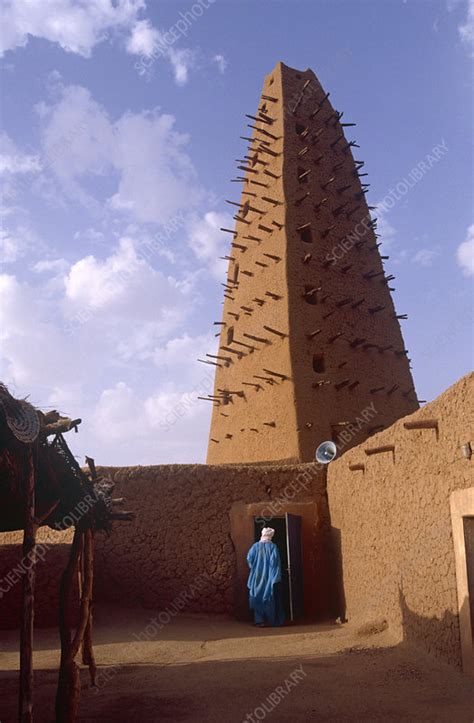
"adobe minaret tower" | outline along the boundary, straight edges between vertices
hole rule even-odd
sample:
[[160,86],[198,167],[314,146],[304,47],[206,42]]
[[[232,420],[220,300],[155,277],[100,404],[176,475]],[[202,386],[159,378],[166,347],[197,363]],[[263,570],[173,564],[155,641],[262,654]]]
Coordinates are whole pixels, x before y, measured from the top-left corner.
[[356,144],[345,139],[342,114],[335,111],[312,70],[300,72],[279,63],[265,79],[257,114],[247,116],[249,129],[248,149],[237,165],[243,174],[234,180],[243,184],[240,202],[231,202],[235,210],[235,229],[224,229],[231,237],[222,321],[214,322],[220,331],[219,350],[202,361],[216,365],[215,390],[209,397],[213,408],[207,463],[218,463],[274,460],[313,461],[315,449],[322,440],[333,439],[346,449],[419,407],[398,320],[390,293],[392,276],[386,274],[377,243],[376,225],[366,201],[367,186],[362,162],[353,159],[352,149]]

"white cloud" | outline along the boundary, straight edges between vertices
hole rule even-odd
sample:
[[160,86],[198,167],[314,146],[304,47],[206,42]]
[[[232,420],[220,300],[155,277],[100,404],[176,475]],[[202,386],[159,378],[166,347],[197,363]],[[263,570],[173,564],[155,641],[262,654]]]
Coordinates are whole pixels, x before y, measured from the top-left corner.
[[201,192],[196,183],[196,173],[185,148],[189,137],[176,131],[174,117],[156,110],[134,114],[128,111],[114,123],[105,111],[92,97],[87,89],[77,86],[64,87],[58,101],[50,106],[43,105],[41,109],[43,128],[42,134],[45,158],[67,194],[92,209],[98,208],[97,193],[93,196],[86,188],[90,176],[112,176],[117,187],[107,201],[110,210],[123,212],[142,223],[165,223],[182,209],[188,210],[201,198]]
[[470,276],[474,275],[474,224],[471,224],[468,229],[466,238],[459,246],[457,250],[457,261],[463,272],[466,276]]
[[195,337],[185,335],[172,339],[156,350],[153,360],[158,369],[158,377],[165,376],[169,380],[159,385],[149,394],[141,394],[131,385],[123,380],[102,392],[92,414],[93,436],[103,453],[107,455],[113,449],[114,464],[152,464],[161,461],[182,463],[202,460],[205,455],[212,406],[197,398],[212,393],[214,381],[214,367],[197,363],[196,359],[214,351],[216,341],[211,333]]
[[106,246],[107,244],[106,238],[104,233],[92,227],[79,231],[75,232],[74,239],[80,241],[84,241],[92,245],[97,246]]
[[11,263],[15,261],[24,254],[24,247],[20,239],[11,235],[11,233],[4,229],[0,229],[0,263]]
[[139,271],[139,267],[131,239],[121,239],[119,251],[103,261],[99,261],[91,255],[81,259],[73,265],[65,279],[65,287],[66,297],[77,304],[97,308],[103,307],[124,293],[134,274]]
[[474,55],[474,0],[468,0],[467,12],[467,16],[465,21],[458,29],[461,40],[468,49],[470,49],[472,54]]
[[41,166],[39,156],[27,154],[21,152],[6,132],[0,130],[0,174],[18,174],[35,173],[41,170]]
[[106,389],[101,393],[99,401],[94,412],[92,423],[96,433],[103,439],[116,442],[123,441],[130,438],[135,439],[141,435],[147,420],[143,418],[143,405],[140,400],[126,383],[120,381],[112,388]]
[[52,380],[56,383],[65,382],[76,376],[80,355],[76,358],[72,345],[66,343],[60,328],[54,321],[54,311],[49,306],[46,297],[34,287],[21,282],[13,275],[1,274],[0,279],[0,346],[1,350],[0,369],[0,377],[7,384],[19,385],[29,392],[33,388],[49,388]]
[[42,260],[38,262],[33,265],[33,270],[37,273],[58,273],[66,271],[69,266],[68,262],[64,259],[55,259],[53,260]]
[[164,461],[181,463],[200,461],[205,457],[209,424],[210,406],[197,400],[197,395],[210,393],[212,382],[212,374],[206,371],[206,376],[188,392],[179,392],[175,390],[158,390],[148,395],[140,395],[133,387],[122,381],[103,391],[92,413],[89,425],[102,462],[112,459],[112,464],[156,464]]
[[229,214],[221,213],[210,211],[205,214],[203,218],[196,217],[191,220],[188,230],[188,242],[197,259],[203,262],[215,278],[224,280],[227,267],[227,262],[218,258],[228,253],[229,247],[229,242],[225,235],[219,228],[232,226],[233,222]]
[[131,54],[142,55],[149,58],[154,52],[160,37],[159,31],[152,26],[149,20],[141,20],[136,22],[132,29],[131,34],[127,42],[126,47],[127,51]]
[[[30,37],[41,38],[60,45],[63,50],[80,55],[89,59],[95,46],[118,34],[125,35],[125,49],[130,54],[150,59],[160,47],[160,55],[169,61],[173,69],[176,82],[180,85],[186,84],[196,54],[188,49],[177,49],[165,43],[164,38],[167,34],[152,26],[149,20],[138,17],[146,8],[146,0],[47,0],[43,2],[27,0],[3,0],[2,15],[2,33],[0,45],[0,57],[7,51],[26,46]],[[148,71],[144,63],[142,67],[143,72]]]
[[176,49],[173,47],[169,47],[165,53],[169,60],[173,68],[175,81],[179,85],[185,85],[188,80],[190,71],[195,60],[195,54],[192,50],[184,48],[182,49]]
[[65,188],[72,194],[78,194],[83,202],[87,197],[76,179],[87,174],[102,175],[112,170],[112,159],[114,138],[112,125],[105,111],[92,98],[88,90],[79,86],[63,87],[59,101],[51,106],[42,103],[41,109],[43,154],[46,166],[53,170]]
[[426,267],[431,266],[434,260],[435,259],[440,256],[440,252],[439,248],[422,248],[417,251],[413,256],[411,260],[414,262]]
[[[196,358],[213,351],[216,341],[212,333],[200,335],[176,334],[189,314],[194,312],[196,295],[188,296],[187,280],[168,277],[137,256],[133,239],[124,238],[110,255],[103,259],[87,256],[72,264],[61,258],[41,260],[32,267],[37,274],[30,283],[22,283],[12,275],[0,274],[0,377],[18,394],[30,394],[33,401],[40,406],[54,405],[62,411],[85,419],[80,434],[69,440],[74,450],[93,454],[99,462],[119,464],[182,461],[202,461],[205,451],[210,409],[196,400],[199,393],[208,394],[212,387],[214,367],[198,364]],[[51,286],[50,276],[57,280]]]
[[[62,259],[43,259],[33,266],[38,275],[31,284],[21,283],[14,276],[3,274],[2,278],[2,299],[1,344],[4,361],[11,377],[18,383],[18,369],[21,383],[36,380],[37,355],[31,355],[31,349],[36,348],[33,340],[37,338],[42,357],[49,359],[49,370],[56,372],[61,346],[78,354],[78,359],[84,356],[80,345],[88,340],[95,347],[94,352],[105,368],[112,362],[121,363],[131,359],[152,360],[155,348],[181,326],[194,307],[189,303],[186,277],[178,279],[164,275],[137,256],[132,239],[124,237],[112,254],[101,261],[90,255],[71,264]],[[73,364],[68,375],[73,379],[88,373],[89,364],[78,372],[77,364]],[[22,351],[30,348],[29,361]]]
[[387,209],[382,201],[377,204],[377,226],[376,230],[379,237],[378,241],[383,244],[381,251],[385,252],[390,251],[390,263],[398,265],[404,263],[409,257],[409,251],[400,247],[400,245],[395,243],[397,235],[397,231],[387,218],[390,209]]
[[464,22],[458,26],[458,31],[461,41],[471,53],[474,57],[474,0],[451,0],[447,0],[447,8],[449,12],[451,12],[460,6],[465,6],[466,10],[466,16]]
[[[160,369],[175,370],[177,378],[183,376],[191,381],[189,373],[186,371],[191,361],[193,362],[199,358],[205,357],[207,353],[216,353],[218,342],[212,333],[207,334],[195,337],[191,337],[186,332],[183,336],[174,338],[168,341],[162,346],[156,347],[153,354],[153,360],[156,366]],[[201,369],[199,364],[192,364],[194,372],[191,379],[195,382],[198,382],[203,373],[203,369]]]
[[380,240],[384,245],[384,249],[388,249],[391,246],[396,235],[396,230],[387,219],[386,216],[387,211],[384,209],[383,202],[379,202],[381,203],[375,204],[377,207],[377,232],[380,236]]
[[138,257],[133,239],[125,237],[120,239],[118,247],[112,254],[102,261],[91,255],[83,258],[72,265],[64,279],[65,302],[64,311],[69,318],[77,319],[83,310],[87,316],[111,322],[117,327],[131,325],[125,334],[117,336],[117,349],[122,357],[129,357],[134,353],[149,354],[156,340],[164,337],[183,322],[188,312],[188,304],[186,294],[179,280],[166,276],[160,271],[153,268],[142,258]]
[[14,174],[21,173],[35,173],[42,169],[40,163],[38,156],[28,155],[10,155],[2,154],[0,157],[0,173],[5,173],[5,172]]
[[183,151],[189,137],[174,130],[175,118],[170,115],[160,115],[155,112],[148,114],[125,114],[115,125],[115,146],[114,163],[120,174],[120,180],[117,192],[111,199],[111,205],[115,208],[125,208],[131,211],[139,221],[164,223],[181,209],[190,209],[198,200],[200,194],[195,184],[196,176],[189,156]]
[[22,152],[6,132],[0,130],[0,172],[1,182],[0,195],[1,199],[0,216],[3,222],[0,231],[0,263],[12,263],[25,256],[26,252],[46,254],[50,251],[44,243],[32,229],[29,224],[29,214],[22,206],[18,205],[22,192],[30,190],[42,167],[40,157],[36,154],[30,154]]
[[74,411],[82,401],[84,397],[84,394],[80,384],[75,383],[73,379],[69,379],[67,383],[63,386],[55,385],[47,397],[47,404],[62,412],[73,415],[76,418]]
[[[148,20],[137,21],[127,44],[127,52],[141,56],[139,61],[134,64],[140,75],[150,79],[153,75],[153,65],[158,58],[164,58],[168,60],[173,70],[175,80],[178,85],[185,85],[189,78],[189,74],[196,61],[196,52],[188,48],[174,48],[175,37],[175,27],[172,32],[163,32],[152,26]],[[171,34],[171,43],[167,38]]]
[[129,31],[136,23],[138,12],[145,9],[145,0],[51,0],[40,2],[31,2],[31,0],[5,0],[2,9],[2,37],[0,54],[26,45],[30,36],[41,38],[60,45],[63,50],[81,55],[86,58],[90,57],[93,48],[108,37],[112,31],[120,30]]
[[222,54],[216,54],[213,58],[213,62],[217,64],[218,69],[221,74],[224,74],[228,66],[228,62],[224,55]]
[[0,263],[12,263],[17,261],[28,253],[30,254],[47,254],[50,250],[46,245],[28,225],[20,224],[7,226],[0,229]]

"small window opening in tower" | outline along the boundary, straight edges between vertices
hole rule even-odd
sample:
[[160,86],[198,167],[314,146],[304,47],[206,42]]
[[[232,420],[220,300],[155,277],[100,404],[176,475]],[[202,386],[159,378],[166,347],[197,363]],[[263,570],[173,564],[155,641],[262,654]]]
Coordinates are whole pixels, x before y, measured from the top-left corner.
[[295,126],[295,130],[298,135],[300,135],[304,132],[305,128],[306,128],[304,124],[298,123],[296,123]]
[[315,289],[313,285],[306,285],[305,288],[305,293],[304,297],[307,303],[311,305],[317,305],[318,301],[317,295],[318,293],[316,289]]
[[303,227],[299,227],[298,231],[300,238],[300,240],[306,243],[312,243],[313,239],[312,236],[312,232],[310,224],[308,224]]
[[244,219],[246,217],[249,212],[249,208],[250,204],[249,201],[245,201],[241,209],[241,215]]
[[273,84],[274,80],[274,79],[272,76],[269,81],[269,85],[271,86]]
[[234,336],[234,327],[229,327],[227,331],[227,345],[229,345],[233,342]]
[[324,355],[322,354],[314,354],[312,363],[314,372],[318,373],[322,373],[325,372],[325,364]]

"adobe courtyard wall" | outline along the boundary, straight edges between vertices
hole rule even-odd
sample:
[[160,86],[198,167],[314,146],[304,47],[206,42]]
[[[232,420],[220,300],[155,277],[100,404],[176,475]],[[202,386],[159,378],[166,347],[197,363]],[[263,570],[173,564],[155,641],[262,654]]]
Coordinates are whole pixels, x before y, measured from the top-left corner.
[[[454,552],[450,511],[450,494],[454,490],[473,486],[472,461],[462,457],[460,445],[473,441],[474,374],[464,377],[433,402],[382,431],[329,465],[328,474],[328,494],[335,555],[342,567],[342,587],[338,606],[341,615],[361,623],[380,623],[383,619],[403,638],[456,665],[461,666],[461,655]],[[403,424],[421,420],[438,420],[438,434],[432,429],[407,429]],[[367,455],[364,450],[394,445],[395,451]],[[364,470],[350,470],[353,465],[364,465]]]
[[[128,523],[116,523],[108,536],[101,532],[95,534],[95,600],[115,601],[128,606],[138,605],[163,610],[172,604],[183,605],[187,611],[235,613],[237,593],[235,586],[238,579],[234,541],[231,536],[231,512],[240,506],[261,503],[262,517],[282,516],[285,509],[296,513],[298,503],[306,503],[316,510],[309,529],[303,530],[303,539],[305,557],[310,559],[312,575],[307,575],[314,597],[312,612],[323,615],[327,609],[329,593],[328,588],[327,554],[324,547],[328,543],[329,523],[325,480],[326,470],[315,464],[287,465],[278,466],[262,464],[250,466],[224,465],[171,465],[123,468],[101,468],[113,478],[116,485],[114,497],[126,497],[126,508],[135,511],[135,521]],[[35,624],[39,627],[56,626],[58,621],[58,600],[60,579],[67,563],[73,530],[60,532],[43,527],[38,530],[38,555],[35,598]],[[22,531],[0,533],[0,629],[19,628],[22,579],[29,562],[22,557]],[[78,595],[74,594],[70,610],[71,620],[76,620]]]
[[282,508],[298,502],[314,502],[317,511],[313,538],[315,550],[303,552],[312,555],[318,580],[315,591],[318,610],[322,615],[327,606],[327,556],[323,549],[329,528],[326,492],[326,470],[315,464],[303,464],[294,466],[175,465],[105,469],[117,484],[113,496],[126,497],[126,508],[136,513],[135,521],[115,525],[111,536],[96,535],[95,568],[95,599],[112,601],[162,610],[174,605],[191,612],[235,613],[237,562],[231,532],[231,507],[265,501],[265,517],[283,515]]
[[[60,579],[68,561],[73,530],[58,532],[43,526],[37,532],[37,566],[35,588],[35,627],[57,626],[59,617],[59,591]],[[0,629],[14,629],[20,626],[22,580],[31,560],[23,558],[22,547],[23,533],[17,531],[0,533]],[[76,621],[78,608],[78,589],[77,583],[68,608],[69,620]]]

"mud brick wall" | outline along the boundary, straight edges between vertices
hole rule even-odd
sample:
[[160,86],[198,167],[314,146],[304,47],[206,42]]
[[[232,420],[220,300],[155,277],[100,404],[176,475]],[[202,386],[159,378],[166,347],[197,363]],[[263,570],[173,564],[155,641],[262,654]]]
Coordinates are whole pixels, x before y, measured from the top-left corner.
[[[96,535],[95,572],[95,600],[117,601],[126,605],[139,605],[162,610],[187,593],[192,593],[186,603],[186,611],[228,613],[234,610],[234,584],[236,577],[236,558],[230,532],[230,508],[236,502],[250,503],[281,500],[293,503],[299,501],[316,501],[318,510],[317,529],[321,543],[316,551],[319,574],[319,589],[317,593],[321,612],[326,606],[327,590],[323,538],[328,529],[325,471],[314,464],[289,466],[244,466],[172,465],[106,469],[117,484],[114,495],[126,497],[126,508],[137,512],[134,522],[115,525],[111,536]],[[198,595],[192,592],[196,584],[199,588]]]
[[[458,666],[461,660],[454,554],[450,513],[450,494],[453,490],[473,486],[472,462],[462,457],[460,445],[473,441],[474,374],[464,377],[433,402],[349,451],[339,460],[330,464],[328,472],[328,491],[333,539],[337,560],[342,560],[343,586],[340,597],[341,611],[350,620],[369,622],[385,619],[399,635]],[[405,422],[438,420],[438,438],[434,429],[412,430],[404,428]],[[366,456],[365,449],[395,445],[394,456],[389,452]],[[365,470],[351,470],[350,466],[364,464]]]
[[387,257],[381,257],[375,231],[377,222],[366,202],[366,168],[351,155],[355,145],[344,136],[353,131],[334,107],[312,70],[299,71],[279,63],[264,79],[263,91],[257,110],[250,109],[243,123],[246,144],[237,165],[235,189],[242,193],[228,200],[233,205],[235,226],[222,230],[229,235],[228,270],[224,285],[223,315],[213,326],[220,331],[219,351],[200,360],[216,369],[215,388],[208,401],[213,407],[207,463],[256,462],[267,460],[296,462],[313,460],[316,447],[327,438],[339,442],[341,433],[371,402],[375,402],[378,417],[347,442],[349,448],[419,408],[406,351],[391,294],[392,275],[383,267]]
[[[38,531],[37,566],[35,594],[35,626],[40,627],[58,626],[58,606],[60,577],[66,566],[70,549],[71,531],[59,532],[43,527]],[[22,550],[22,542],[23,533],[19,532],[0,533],[0,629],[14,629],[19,627],[20,622],[22,579],[29,560],[23,561]],[[71,604],[68,612],[70,621],[76,620],[79,606],[78,590],[77,585],[71,598]]]

